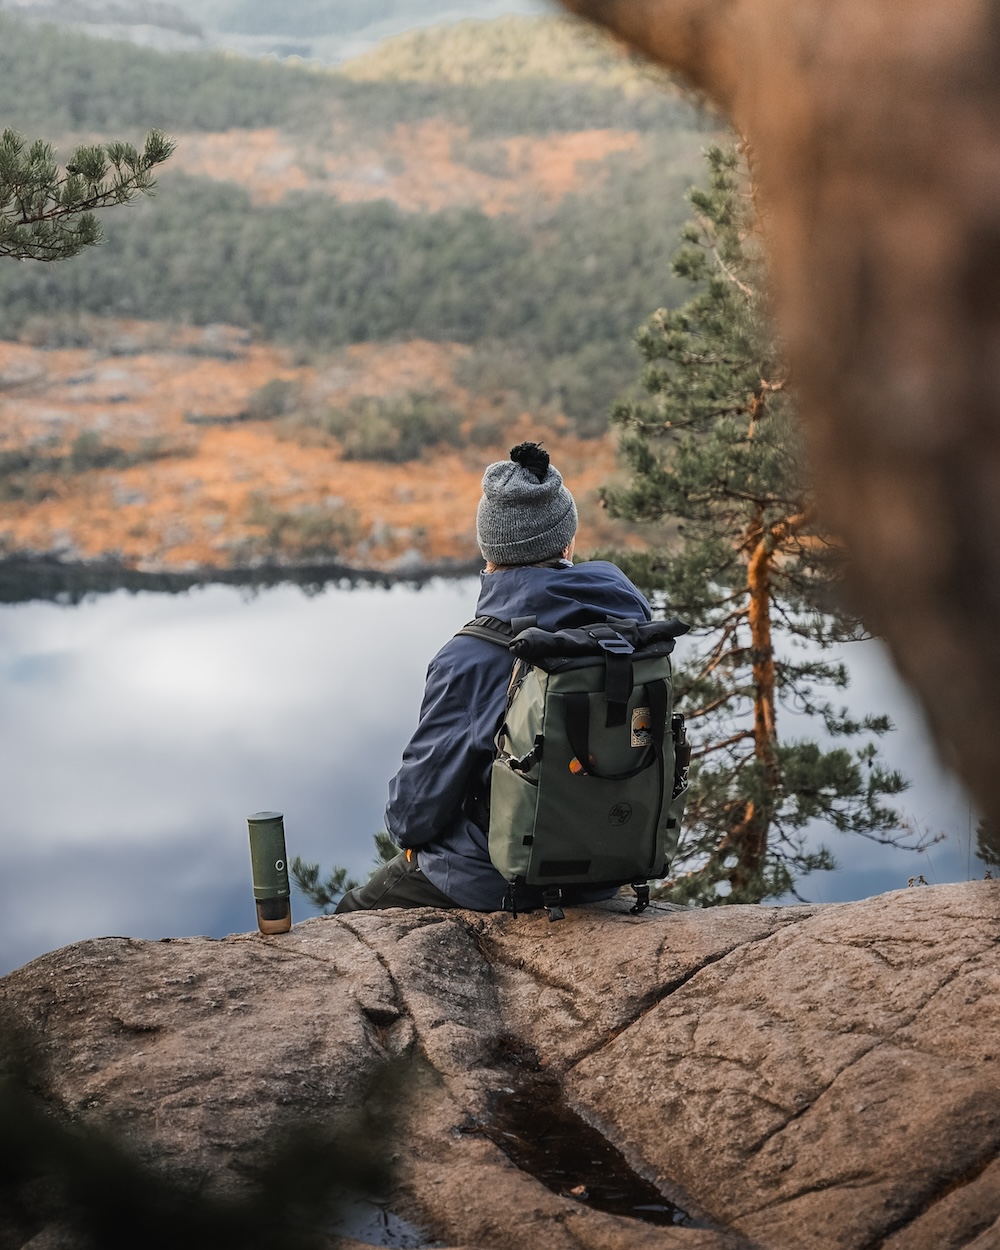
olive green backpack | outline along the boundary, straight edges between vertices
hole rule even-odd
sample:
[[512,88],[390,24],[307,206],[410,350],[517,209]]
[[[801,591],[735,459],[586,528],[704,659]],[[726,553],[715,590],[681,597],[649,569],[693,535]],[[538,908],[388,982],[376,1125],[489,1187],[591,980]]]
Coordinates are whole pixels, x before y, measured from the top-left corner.
[[690,753],[682,717],[673,712],[671,655],[676,638],[689,630],[680,620],[644,623],[624,619],[554,632],[542,631],[527,617],[509,623],[481,616],[458,632],[509,648],[514,659],[504,718],[496,737],[497,754],[492,766],[487,820],[484,802],[468,813],[488,832],[490,859],[508,883],[507,905],[514,910],[518,886],[540,887],[550,920],[562,918],[563,890],[631,884],[636,892],[635,913],[649,906],[648,880],[666,876],[678,841],[686,793]]

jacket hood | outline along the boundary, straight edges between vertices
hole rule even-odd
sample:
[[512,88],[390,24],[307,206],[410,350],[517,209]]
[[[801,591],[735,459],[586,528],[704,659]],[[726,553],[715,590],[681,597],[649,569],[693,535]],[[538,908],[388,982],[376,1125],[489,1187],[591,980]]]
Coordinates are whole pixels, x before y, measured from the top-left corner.
[[540,628],[547,630],[578,627],[615,616],[647,621],[651,619],[651,606],[617,566],[605,561],[589,561],[560,567],[519,567],[481,574],[482,586],[476,614],[508,621],[515,617],[534,615]]

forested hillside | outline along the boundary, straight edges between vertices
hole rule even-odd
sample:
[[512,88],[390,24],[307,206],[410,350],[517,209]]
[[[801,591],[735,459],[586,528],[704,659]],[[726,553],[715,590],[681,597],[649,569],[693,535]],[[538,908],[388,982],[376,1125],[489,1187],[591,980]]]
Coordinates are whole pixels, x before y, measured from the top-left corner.
[[650,310],[676,297],[668,263],[702,145],[711,126],[667,83],[654,84],[613,48],[580,38],[567,24],[526,20],[464,25],[399,38],[339,73],[210,54],[162,54],[123,43],[105,43],[0,16],[0,119],[31,137],[45,134],[67,149],[76,140],[113,134],[133,138],[154,125],[178,137],[178,148],[152,202],[106,219],[107,245],[59,266],[12,265],[0,270],[0,336],[42,349],[93,348],[96,319],[123,318],[180,327],[232,326],[291,355],[296,367],[323,370],[330,355],[356,345],[418,340],[463,349],[449,356],[453,382],[472,403],[569,421],[566,432],[589,438],[604,433],[609,402],[636,374],[629,336]]
[[127,41],[165,51],[199,48],[227,49],[247,55],[301,56],[335,64],[388,37],[417,25],[427,26],[469,18],[487,20],[507,14],[536,15],[546,8],[545,0],[0,0],[0,10],[9,9],[25,20],[50,23],[100,37]]
[[664,71],[637,57],[589,24],[564,17],[528,21],[509,15],[492,21],[484,38],[483,22],[467,21],[429,28],[419,27],[381,43],[340,68],[345,75],[354,79],[432,82],[438,84],[460,84],[533,79],[621,88],[632,94],[677,93],[671,79]]
[[[622,83],[617,83],[607,56],[592,55],[588,41],[578,46],[564,35],[553,51],[551,31],[564,31],[563,23],[502,22],[463,25],[449,62],[480,43],[472,81],[440,81],[401,72],[400,66],[413,65],[414,47],[408,35],[389,42],[377,54],[337,70],[205,53],[160,53],[125,43],[85,39],[52,26],[34,26],[0,12],[0,114],[6,123],[22,129],[120,127],[211,131],[258,125],[279,125],[301,134],[326,136],[332,144],[359,135],[379,135],[397,124],[435,118],[468,127],[474,137],[618,127],[658,133],[699,129],[702,124],[678,91],[634,90],[635,74],[626,66]],[[450,48],[455,34],[447,27],[426,32],[416,49],[432,49],[439,38]],[[513,47],[531,59],[524,73],[512,73],[511,31],[522,32]],[[534,51],[533,30],[543,39],[544,53]],[[579,72],[590,63],[592,75]],[[491,63],[504,72],[487,71]]]

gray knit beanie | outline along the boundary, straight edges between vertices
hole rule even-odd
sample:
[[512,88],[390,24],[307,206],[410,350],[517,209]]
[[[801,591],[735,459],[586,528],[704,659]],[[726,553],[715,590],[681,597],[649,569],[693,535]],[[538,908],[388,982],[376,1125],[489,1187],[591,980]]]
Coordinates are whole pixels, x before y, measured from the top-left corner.
[[576,505],[559,472],[551,466],[548,453],[535,443],[522,443],[511,450],[509,460],[489,464],[482,481],[483,494],[477,511],[477,539],[484,558],[495,565],[529,565],[557,557],[569,545],[576,533],[578,521]]

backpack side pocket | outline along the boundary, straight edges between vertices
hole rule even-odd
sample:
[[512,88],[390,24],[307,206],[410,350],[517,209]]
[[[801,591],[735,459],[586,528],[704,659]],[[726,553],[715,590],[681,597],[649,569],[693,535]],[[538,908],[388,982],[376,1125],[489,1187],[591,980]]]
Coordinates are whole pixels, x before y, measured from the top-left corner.
[[489,853],[493,864],[507,881],[526,875],[533,845],[539,784],[512,768],[507,760],[501,758],[493,763],[491,772]]

